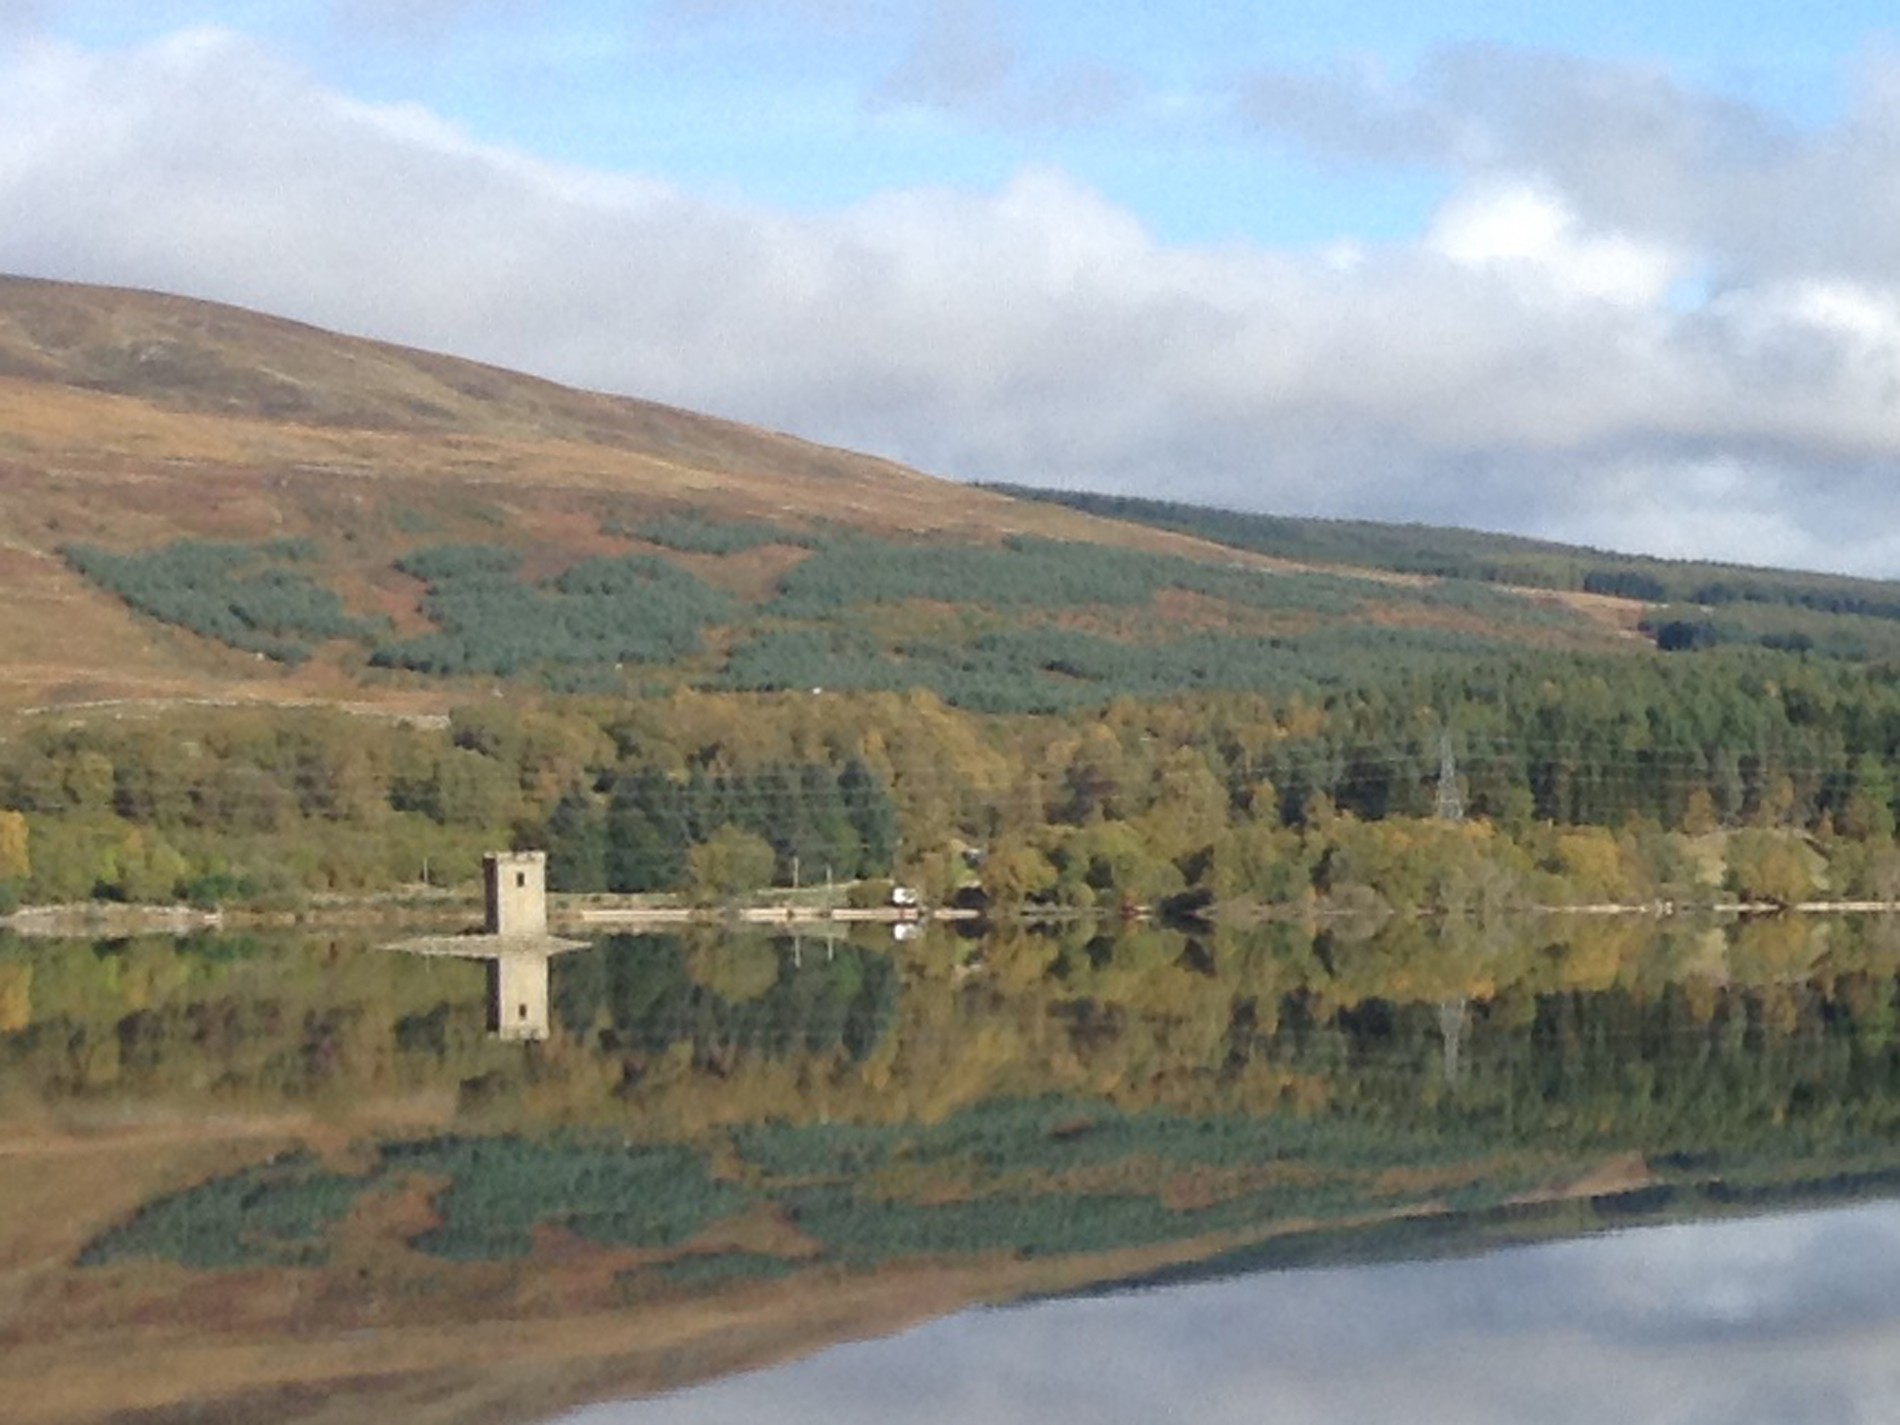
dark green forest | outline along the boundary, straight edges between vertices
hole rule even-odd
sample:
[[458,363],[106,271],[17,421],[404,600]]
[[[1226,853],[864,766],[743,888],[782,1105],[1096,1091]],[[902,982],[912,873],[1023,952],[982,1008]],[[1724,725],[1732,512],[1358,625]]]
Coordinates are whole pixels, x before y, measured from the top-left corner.
[[[346,651],[363,676],[409,672],[440,678],[500,677],[554,692],[639,693],[680,685],[739,690],[929,688],[950,703],[986,712],[1060,712],[1100,705],[1113,696],[1156,697],[1201,688],[1308,692],[1349,681],[1361,668],[1505,649],[1527,637],[1589,643],[1595,635],[1579,620],[1476,585],[1398,591],[1349,578],[1277,575],[1089,544],[1017,538],[1002,545],[901,543],[842,532],[810,533],[676,516],[605,531],[658,551],[582,560],[544,580],[524,578],[522,550],[490,545],[434,545],[411,551],[393,566],[425,586],[419,609],[434,631],[401,638],[376,621],[345,618],[339,598],[318,582],[322,566],[308,546],[181,543],[137,554],[68,548],[69,563],[147,615],[233,647],[298,664],[323,642]],[[739,600],[676,560],[681,553],[739,562],[767,542],[806,550],[763,601]],[[1203,614],[1185,645],[1164,603],[1192,599]]]
[[[1762,605],[1881,620],[1900,620],[1900,587],[1884,580],[1630,555],[1515,536],[1434,526],[1254,514],[1126,496],[998,485],[988,487],[1018,498],[1053,502],[1097,515],[1182,532],[1225,545],[1304,562],[1386,570],[1444,578],[1612,595],[1648,603],[1716,607]],[[1738,632],[1748,627],[1747,614],[1736,613],[1717,625]]]
[[674,564],[654,556],[587,560],[538,587],[524,583],[519,576],[520,555],[504,549],[480,546],[442,546],[409,556],[397,566],[428,586],[422,610],[440,628],[435,634],[379,646],[370,658],[374,665],[445,675],[488,674],[511,676],[527,670],[616,667],[624,663],[670,663],[698,651],[704,628],[729,616],[730,601]]
[[93,547],[71,546],[63,554],[77,571],[124,599],[139,612],[241,650],[293,665],[309,658],[316,643],[326,640],[371,638],[378,632],[372,623],[347,616],[340,597],[314,580],[305,566],[316,558],[316,547],[308,541],[287,540],[258,545],[184,541],[147,553],[117,554]]

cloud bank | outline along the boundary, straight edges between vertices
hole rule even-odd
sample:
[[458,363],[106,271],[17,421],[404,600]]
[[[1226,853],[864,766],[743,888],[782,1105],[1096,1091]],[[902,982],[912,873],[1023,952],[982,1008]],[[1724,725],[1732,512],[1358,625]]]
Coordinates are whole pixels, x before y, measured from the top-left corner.
[[[897,189],[844,210],[801,214],[481,145],[420,107],[364,105],[229,31],[192,31],[134,50],[94,51],[23,39],[0,67],[0,269],[180,291],[737,417],[900,458],[949,475],[1166,495],[1251,509],[1470,524],[1661,552],[1900,574],[1900,298],[1900,66],[1874,58],[1839,123],[1803,133],[1743,105],[1683,90],[1663,73],[1491,49],[1448,53],[1404,85],[1368,74],[1253,74],[1232,97],[1235,126],[1345,162],[1427,164],[1450,175],[1450,193],[1417,241],[1313,250],[1165,245],[1135,218],[1056,169],[1026,168],[995,190]],[[1009,82],[1010,54],[948,7],[900,78],[919,100],[976,103]]]

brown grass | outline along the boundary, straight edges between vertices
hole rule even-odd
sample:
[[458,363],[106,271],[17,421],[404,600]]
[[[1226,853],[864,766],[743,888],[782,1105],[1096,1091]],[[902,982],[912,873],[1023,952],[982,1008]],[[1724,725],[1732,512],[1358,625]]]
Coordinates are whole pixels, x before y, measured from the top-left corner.
[[[803,526],[826,521],[889,536],[995,541],[1016,533],[1085,541],[1291,573],[1316,568],[940,480],[883,460],[648,402],[588,393],[465,361],[342,336],[236,309],[149,294],[0,277],[0,599],[20,614],[0,625],[0,708],[118,699],[202,697],[256,701],[395,698],[321,658],[293,673],[141,619],[64,568],[56,551],[74,541],[140,549],[187,537],[245,540],[309,536],[326,552],[328,577],[357,612],[389,617],[403,633],[421,630],[414,584],[390,572],[390,561],[419,544],[461,540],[521,547],[533,573],[633,545],[600,534],[601,522],[684,512]],[[699,561],[704,576],[746,597],[759,597],[801,553],[772,547],[736,559]],[[1235,617],[1184,594],[1145,612],[1179,628],[1235,628]],[[1582,596],[1550,596],[1627,636],[1634,606]],[[1349,569],[1354,578],[1411,586],[1421,579]]]
[[[385,615],[404,633],[420,630],[414,583],[389,572],[390,561],[417,544],[459,540],[516,545],[528,553],[531,573],[631,546],[599,533],[604,513],[624,519],[689,510],[726,518],[851,524],[878,534],[994,540],[1016,533],[1085,540],[1263,567],[1292,567],[1175,535],[1009,498],[788,436],[636,400],[590,394],[463,361],[340,336],[234,309],[149,294],[0,278],[0,599],[19,614],[0,627],[0,707],[196,697],[259,702],[415,696],[359,685],[322,658],[294,673],[149,622],[69,572],[56,554],[68,542],[139,549],[187,537],[245,540],[310,536],[327,552],[329,577],[355,611]],[[771,547],[733,560],[703,560],[707,578],[755,598],[802,554]]]

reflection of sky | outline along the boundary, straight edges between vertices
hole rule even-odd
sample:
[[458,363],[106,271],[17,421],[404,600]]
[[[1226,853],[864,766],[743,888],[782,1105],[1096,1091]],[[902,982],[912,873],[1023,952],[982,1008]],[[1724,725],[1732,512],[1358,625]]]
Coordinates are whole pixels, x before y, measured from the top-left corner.
[[652,1401],[594,1407],[571,1418],[575,1425],[707,1425],[711,1422],[782,1422],[786,1425],[1118,1425],[1409,1421],[1411,1425],[1490,1425],[1495,1422],[1739,1425],[1823,1425],[1900,1420],[1900,1203],[1810,1214],[1655,1228],[1456,1261],[1276,1274],[1114,1298],[968,1313],[886,1340],[843,1346],[797,1363]]

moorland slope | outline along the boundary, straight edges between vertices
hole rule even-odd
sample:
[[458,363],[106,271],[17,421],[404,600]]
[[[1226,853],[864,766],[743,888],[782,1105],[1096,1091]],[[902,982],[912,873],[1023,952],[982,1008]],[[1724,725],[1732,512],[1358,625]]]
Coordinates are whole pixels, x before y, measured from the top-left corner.
[[182,540],[311,540],[322,553],[327,581],[353,610],[417,628],[420,586],[392,566],[401,553],[428,543],[499,543],[527,552],[534,573],[630,547],[602,528],[685,511],[701,517],[831,525],[884,535],[990,541],[1021,534],[1232,559],[1198,540],[1002,496],[870,457],[646,401],[590,393],[472,362],[341,335],[231,307],[151,293],[0,276],[0,598],[16,615],[0,624],[0,706],[185,697],[435,703],[435,690],[368,683],[334,659],[287,671],[136,616],[122,599],[79,576],[60,554],[73,544],[142,551]]

